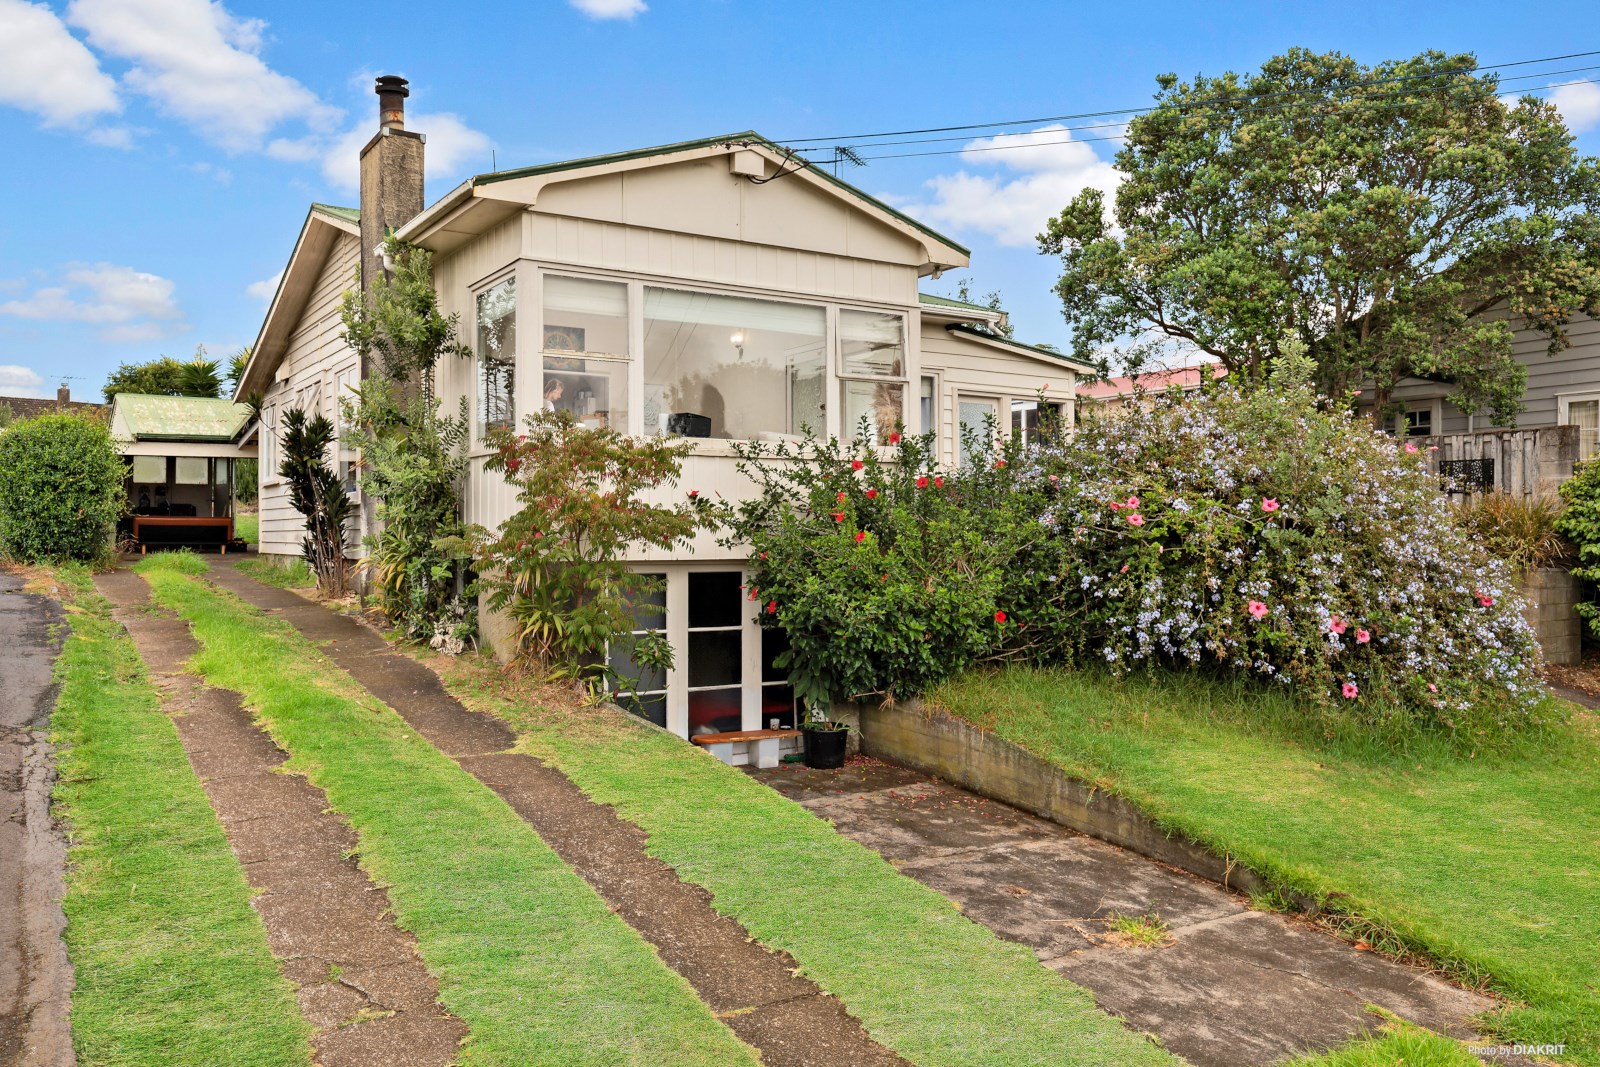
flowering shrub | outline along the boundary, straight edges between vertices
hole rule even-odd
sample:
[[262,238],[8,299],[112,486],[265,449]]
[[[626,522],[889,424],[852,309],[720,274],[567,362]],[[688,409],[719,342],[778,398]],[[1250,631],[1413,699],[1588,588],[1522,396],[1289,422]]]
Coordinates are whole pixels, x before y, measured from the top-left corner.
[[1404,714],[1455,730],[1496,732],[1530,716],[1541,692],[1533,669],[1538,655],[1505,566],[1485,555],[1456,523],[1418,451],[1342,412],[1325,409],[1300,385],[1242,393],[1225,384],[1197,398],[1158,397],[1150,410],[1086,427],[1070,442],[1044,448],[1030,458],[1027,483],[1049,501],[1037,518],[1062,548],[1048,591],[1026,608],[1056,621],[1062,653],[1101,660],[1120,673],[1146,663],[1240,672],[1294,686],[1310,698],[1354,716]]
[[[713,523],[711,504],[695,495],[675,506],[652,504],[641,495],[675,483],[690,443],[632,439],[612,429],[582,426],[569,411],[530,415],[526,435],[497,430],[489,439],[495,451],[486,461],[487,469],[501,472],[516,489],[520,506],[493,537],[486,536],[478,546],[481,579],[491,607],[507,611],[516,627],[517,654],[556,674],[598,682],[605,674],[604,655],[607,642],[634,629],[633,601],[647,588],[648,580],[629,570],[622,557],[630,545],[682,545]],[[670,648],[658,639],[634,650],[634,658],[663,669],[670,665]]]
[[741,468],[757,482],[757,496],[723,512],[731,544],[746,545],[750,551],[748,596],[764,626],[782,629],[790,647],[775,662],[812,707],[825,707],[830,699],[880,692],[890,697],[913,695],[997,651],[1012,623],[1009,612],[1012,566],[1030,543],[1046,543],[1051,536],[1034,521],[1036,499],[1016,489],[1020,442],[1011,442],[990,462],[946,474],[933,468],[928,440],[892,434],[889,459],[871,444],[808,440],[799,446],[740,444]]

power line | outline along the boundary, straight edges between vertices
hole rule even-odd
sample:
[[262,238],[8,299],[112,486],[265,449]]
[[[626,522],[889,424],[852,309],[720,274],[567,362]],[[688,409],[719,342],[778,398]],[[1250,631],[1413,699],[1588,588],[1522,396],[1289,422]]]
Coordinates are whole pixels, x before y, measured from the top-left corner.
[[[1124,133],[1090,137],[1068,138],[1050,141],[1031,141],[1019,144],[994,145],[978,148],[966,148],[900,153],[885,153],[859,156],[864,161],[897,158],[915,158],[983,153],[1026,149],[1053,145],[1084,144],[1099,141],[1122,140],[1131,121],[1118,124],[1124,128]],[[1588,78],[1537,87],[1513,93],[1494,94],[1496,99],[1514,97],[1557,88],[1562,85],[1585,84],[1600,84],[1600,79]],[[1274,105],[1258,110],[1282,110],[1297,106],[1304,107],[1313,106],[1322,101],[1308,101],[1298,105],[1288,104]],[[1405,104],[1384,105],[1384,109],[1398,109],[1409,105]],[[908,141],[904,142],[887,142],[886,145],[901,144],[914,144],[919,142]],[[796,151],[817,151],[817,149],[800,149]],[[957,141],[966,138],[952,138]]]
[[[970,133],[956,136],[880,141],[855,142],[847,146],[855,149],[877,147],[967,141],[973,139]],[[1551,77],[1562,74],[1590,72],[1600,70],[1600,65],[1588,65],[1502,79],[1501,83]],[[1236,110],[1231,114],[1246,114],[1281,110],[1324,103],[1321,96],[1311,100],[1290,102]],[[1127,128],[1133,119],[1114,122],[1064,127],[1058,132],[1076,132],[1084,130]],[[1413,96],[1414,91],[1390,93],[1365,98],[1371,100]],[[1014,136],[1033,131],[1010,131],[1002,129],[987,136]],[[1535,87],[1521,92],[1536,92],[1557,87],[1551,85]],[[1585,84],[1595,79],[1576,79],[1562,84]],[[798,152],[812,152],[825,150],[821,148],[797,148]],[[1497,99],[1522,94],[1518,93],[1495,93]],[[1196,108],[1210,104],[1196,104],[1187,106]],[[1081,140],[1093,140],[1105,138],[1084,138]],[[1452,87],[1442,87],[1446,92]],[[1149,113],[1160,109],[1152,108]]]
[[[1138,115],[1175,105],[1146,105],[1135,107],[1034,118],[894,131],[882,131],[862,134],[780,139],[779,143],[802,144],[830,141],[840,143],[862,141],[872,138],[905,137],[921,134],[946,133],[1109,117],[1120,115]],[[1446,77],[1460,74],[1597,56],[1600,50],[1575,53],[1410,75],[1405,75],[1349,83],[1341,88],[1354,88],[1422,79]],[[1182,108],[1212,106],[1234,101],[1247,102],[1281,96],[1297,96],[1324,92],[1316,89],[1294,89],[1268,94],[1216,98],[1177,106]]]

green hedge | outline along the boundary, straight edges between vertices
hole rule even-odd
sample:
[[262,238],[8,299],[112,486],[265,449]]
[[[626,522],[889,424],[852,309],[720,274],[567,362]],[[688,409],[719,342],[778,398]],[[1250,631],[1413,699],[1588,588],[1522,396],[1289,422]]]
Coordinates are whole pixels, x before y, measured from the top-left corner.
[[114,522],[125,507],[126,465],[113,443],[106,423],[102,419],[71,414],[51,414],[20,421],[0,433],[0,551],[23,561],[93,560],[109,548]]

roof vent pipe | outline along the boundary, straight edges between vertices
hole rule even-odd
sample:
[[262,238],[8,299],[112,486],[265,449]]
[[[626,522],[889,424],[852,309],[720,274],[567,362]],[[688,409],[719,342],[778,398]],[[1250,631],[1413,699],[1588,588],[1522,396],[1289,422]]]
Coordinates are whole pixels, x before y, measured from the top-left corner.
[[408,82],[404,77],[391,76],[381,76],[376,79],[375,91],[379,98],[379,106],[380,128],[404,129],[404,101],[409,95]]

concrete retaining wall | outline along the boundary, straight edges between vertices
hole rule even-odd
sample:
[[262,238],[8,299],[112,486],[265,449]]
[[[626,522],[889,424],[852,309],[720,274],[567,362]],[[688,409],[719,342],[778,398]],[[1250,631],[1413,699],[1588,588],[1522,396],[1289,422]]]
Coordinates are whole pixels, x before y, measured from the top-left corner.
[[1542,568],[1533,571],[1523,580],[1522,591],[1525,601],[1524,616],[1534,630],[1546,662],[1559,665],[1574,665],[1581,661],[1582,624],[1575,607],[1582,598],[1581,582],[1561,568]]
[[[1131,803],[1072,776],[1018,746],[946,713],[911,702],[887,708],[860,703],[849,710],[859,718],[860,749],[864,754],[935,775],[971,791],[1011,805],[1054,822],[1246,893],[1264,891],[1272,885],[1257,873],[1191,839],[1167,834]],[[1316,901],[1298,895],[1292,902],[1303,911],[1315,911]],[[846,710],[836,704],[833,717],[846,718]]]

